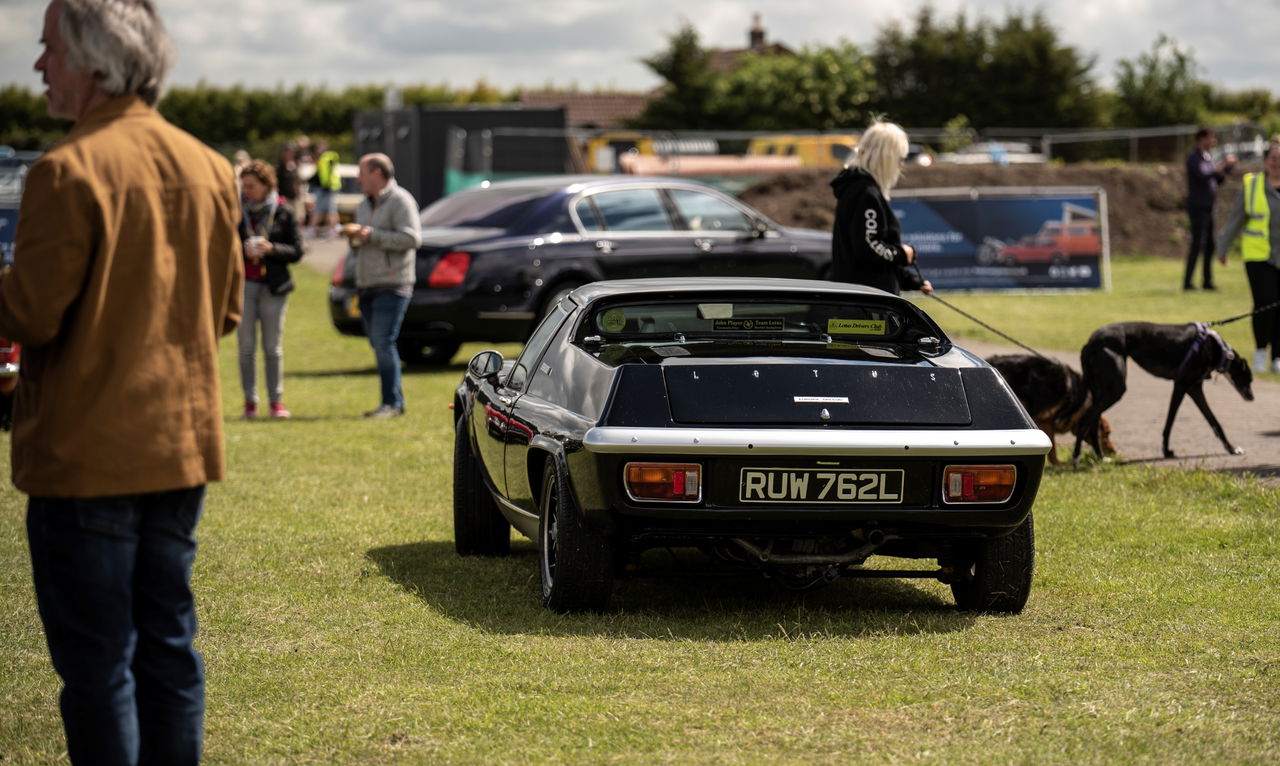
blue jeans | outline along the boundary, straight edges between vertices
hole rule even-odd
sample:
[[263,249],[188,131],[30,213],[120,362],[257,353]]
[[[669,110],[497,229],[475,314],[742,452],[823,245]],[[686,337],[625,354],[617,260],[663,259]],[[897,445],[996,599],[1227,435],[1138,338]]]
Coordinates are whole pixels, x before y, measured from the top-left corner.
[[374,351],[381,384],[381,404],[404,409],[404,403],[401,381],[401,367],[396,342],[404,316],[410,301],[410,297],[402,297],[390,292],[360,292],[359,306],[366,334]]
[[54,668],[63,680],[60,704],[70,758],[74,764],[197,764],[201,757],[204,710],[204,676],[201,658],[192,645],[196,630],[195,603],[189,584],[196,548],[194,531],[202,511],[205,486],[157,493],[85,499],[29,498],[27,522],[36,597]]

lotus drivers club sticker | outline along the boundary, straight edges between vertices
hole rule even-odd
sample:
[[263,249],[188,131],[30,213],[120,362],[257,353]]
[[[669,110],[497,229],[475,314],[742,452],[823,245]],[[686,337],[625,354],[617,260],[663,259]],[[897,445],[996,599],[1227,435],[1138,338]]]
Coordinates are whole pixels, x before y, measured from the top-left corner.
[[626,317],[623,311],[619,309],[611,309],[603,314],[601,321],[601,326],[604,331],[611,332],[618,332],[622,330],[626,323]]
[[840,319],[829,319],[827,333],[832,334],[886,335],[886,320],[862,320]]

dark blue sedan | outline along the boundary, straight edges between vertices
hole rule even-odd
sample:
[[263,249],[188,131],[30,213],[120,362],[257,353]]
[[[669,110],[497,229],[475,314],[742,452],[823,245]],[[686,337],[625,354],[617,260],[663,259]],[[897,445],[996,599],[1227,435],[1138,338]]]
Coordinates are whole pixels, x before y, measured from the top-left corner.
[[[423,243],[417,254],[417,284],[400,333],[399,350],[406,362],[425,364],[448,362],[463,341],[523,342],[546,310],[575,287],[590,282],[628,278],[720,276],[826,278],[830,262],[830,232],[782,227],[738,200],[704,184],[682,179],[627,176],[555,176],[494,183],[456,193],[438,201],[422,212]],[[356,303],[352,266],[345,258],[336,270],[329,296],[334,327],[344,334],[364,335]]]

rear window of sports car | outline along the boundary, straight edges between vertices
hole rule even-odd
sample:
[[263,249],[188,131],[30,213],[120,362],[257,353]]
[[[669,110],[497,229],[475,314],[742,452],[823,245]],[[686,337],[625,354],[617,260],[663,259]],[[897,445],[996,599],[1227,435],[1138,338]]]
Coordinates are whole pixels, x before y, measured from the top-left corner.
[[678,335],[687,340],[748,337],[792,339],[829,337],[834,340],[855,337],[862,340],[896,341],[908,326],[908,320],[901,312],[882,306],[858,303],[712,300],[692,302],[671,301],[638,303],[615,303],[598,307],[588,319],[588,332],[609,340],[669,340]]

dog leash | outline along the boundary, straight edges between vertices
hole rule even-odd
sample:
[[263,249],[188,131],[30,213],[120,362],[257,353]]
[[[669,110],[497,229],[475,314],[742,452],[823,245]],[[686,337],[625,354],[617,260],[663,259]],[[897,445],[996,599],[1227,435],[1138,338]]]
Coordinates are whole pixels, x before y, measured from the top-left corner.
[[1275,308],[1280,306],[1280,301],[1276,301],[1267,305],[1246,313],[1224,319],[1217,320],[1205,323],[1209,327],[1228,324]]
[[[1051,359],[1025,344],[940,297],[936,290],[928,296],[938,301],[943,305],[958,313],[982,327],[1004,339],[1025,350],[1035,356],[1048,361],[1059,363],[1055,360]],[[914,261],[911,265],[915,270],[922,283],[925,281],[918,265]]]

